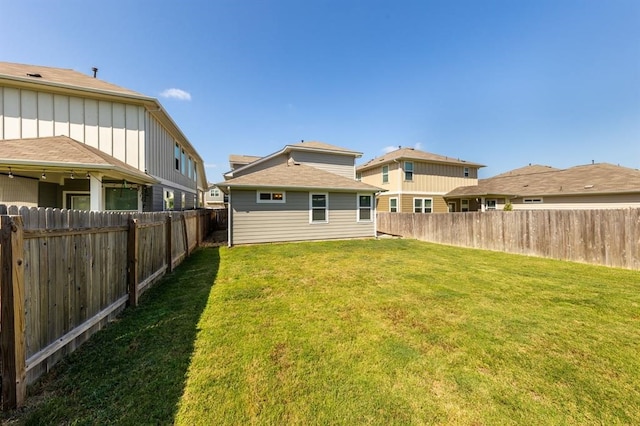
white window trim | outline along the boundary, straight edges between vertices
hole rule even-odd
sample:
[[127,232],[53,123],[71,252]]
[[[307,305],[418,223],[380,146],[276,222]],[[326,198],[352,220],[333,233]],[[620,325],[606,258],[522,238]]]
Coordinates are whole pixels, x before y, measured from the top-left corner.
[[[389,183],[389,166],[387,165],[383,165],[382,168],[382,184],[386,184]],[[386,169],[386,174],[385,171],[385,167]],[[386,175],[386,179],[385,181],[385,177]]]
[[[404,165],[403,171],[404,175],[404,181],[411,182],[415,181],[414,180],[413,177],[415,172],[414,171],[415,169],[414,162],[410,161],[405,161],[403,165]],[[407,179],[407,164],[411,164],[411,169],[410,171],[411,175],[411,179]]]
[[[263,191],[257,190],[256,193],[256,203],[261,204],[259,203],[264,203],[281,204],[286,203],[286,192],[284,191]],[[281,194],[282,194],[282,199],[280,200],[272,200],[274,199],[266,200],[261,200],[260,198],[260,194],[264,194],[267,193],[271,194],[271,197],[274,193]]]
[[[415,213],[415,206],[416,208],[415,201],[417,200],[421,200],[421,212],[419,213],[425,213],[429,214],[433,213],[434,208],[433,203],[433,198],[427,197],[414,197],[413,199],[413,203],[412,212]],[[431,202],[430,212],[425,212],[425,205],[424,201],[426,200],[430,200]]]
[[[468,212],[470,209],[470,204],[469,199],[461,199],[461,212]],[[465,203],[466,201],[466,205],[465,207]]]
[[[373,194],[363,193],[358,193],[357,196],[357,214],[356,216],[357,222],[366,222],[370,223],[373,222],[374,212],[374,207],[375,199]],[[370,199],[370,204],[369,208],[370,212],[370,218],[368,219],[361,219],[360,216],[360,212],[361,208],[360,203],[360,197],[362,196],[368,196]]]
[[[71,209],[71,206],[67,206],[67,202],[66,201],[67,195],[74,196],[89,196],[90,198],[91,194],[90,191],[79,191],[75,190],[77,191],[62,191],[62,199],[63,209]],[[103,190],[103,194],[102,195],[104,200],[104,188]]]
[[398,197],[392,197],[390,198],[389,199],[389,212],[393,212],[391,210],[391,200],[395,200],[396,202],[396,212],[400,211],[399,210],[398,201]]
[[463,176],[466,177],[470,177],[470,171],[469,167],[464,167],[463,172]]
[[[486,199],[485,206],[485,210],[490,211],[496,211],[498,208],[498,201],[499,200],[491,198],[493,199]],[[495,206],[491,208],[489,208],[489,202],[491,201],[495,203]]]
[[[329,193],[314,192],[309,194],[309,224],[322,224],[329,223]],[[313,221],[313,211],[314,209],[312,204],[314,195],[324,195],[326,203],[325,204],[325,221]],[[320,208],[315,208],[318,209]]]
[[530,197],[526,198],[523,198],[523,203],[526,204],[540,204],[544,202],[543,198],[541,197]]

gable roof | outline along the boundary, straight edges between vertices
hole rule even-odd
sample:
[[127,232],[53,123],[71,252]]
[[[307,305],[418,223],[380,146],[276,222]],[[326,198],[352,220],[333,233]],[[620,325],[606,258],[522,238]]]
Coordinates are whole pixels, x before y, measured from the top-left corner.
[[77,141],[66,136],[49,137],[25,139],[0,140],[0,164],[10,167],[26,169],[36,169],[38,173],[44,169],[51,171],[62,171],[69,172],[74,170],[78,173],[89,171],[115,172],[119,176],[133,182],[144,183],[157,183],[154,178],[127,164],[95,148]]
[[469,166],[481,168],[479,167],[486,167],[481,164],[471,162],[457,158],[448,157],[423,151],[412,148],[400,148],[373,159],[357,167],[357,171],[361,171],[369,169],[399,160],[412,160],[433,163],[444,163],[448,164]]
[[[227,178],[232,178],[234,172],[242,171],[255,166],[280,155],[288,153],[292,151],[303,151],[320,152],[341,155],[352,156],[355,158],[361,157],[362,153],[344,148],[320,142],[311,141],[309,142],[302,142],[294,144],[285,145],[285,147],[278,151],[263,157],[258,157],[258,159],[251,162],[234,170],[231,170],[223,175]],[[242,156],[245,157],[252,157],[250,156]]]
[[89,90],[129,97],[133,97],[151,100],[154,99],[136,92],[74,70],[42,66],[4,62],[0,62],[0,78],[8,79],[25,83],[34,83],[40,85],[58,86],[73,89]]
[[233,165],[238,165],[243,166],[251,163],[258,160],[263,157],[247,155],[242,155],[230,154],[228,159],[230,167],[233,169]]
[[503,173],[495,176],[492,178],[501,177],[524,175],[542,173],[550,171],[558,171],[562,169],[560,169],[549,166],[543,165],[534,165],[528,164],[530,165],[508,171]]
[[226,192],[227,187],[236,188],[273,188],[329,190],[340,191],[358,191],[377,192],[385,190],[378,187],[370,185],[313,167],[302,164],[296,164],[291,162],[275,166],[215,184]]
[[640,170],[623,167],[605,163],[598,163],[573,167],[566,169],[556,169],[544,166],[537,166],[540,171],[536,172],[532,169],[528,169],[531,173],[518,172],[519,169],[509,172],[487,179],[479,180],[478,185],[459,187],[448,193],[445,197],[500,195],[507,195],[512,197],[531,196],[572,195],[618,193],[640,193]]

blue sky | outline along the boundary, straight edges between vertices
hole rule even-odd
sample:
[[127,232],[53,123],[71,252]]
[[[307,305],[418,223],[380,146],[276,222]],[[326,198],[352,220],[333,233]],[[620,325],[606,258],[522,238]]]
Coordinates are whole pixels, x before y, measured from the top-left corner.
[[640,0],[417,0],[271,0],[152,1],[148,0],[0,0],[0,61],[70,68],[90,74],[93,66],[99,67],[99,78],[159,99],[205,161],[208,180],[217,183],[228,168],[228,154],[266,155],[301,140],[316,140],[364,152],[360,163],[382,154],[390,147],[405,146],[485,164],[481,178],[533,163],[563,168],[595,161],[640,168]]

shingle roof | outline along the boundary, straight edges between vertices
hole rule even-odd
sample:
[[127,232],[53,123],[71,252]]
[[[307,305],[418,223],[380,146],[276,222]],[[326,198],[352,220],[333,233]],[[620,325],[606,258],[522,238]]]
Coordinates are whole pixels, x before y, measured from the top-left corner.
[[362,153],[345,148],[317,141],[309,141],[307,142],[302,142],[294,144],[290,144],[286,146],[298,148],[305,148],[325,150],[337,152],[342,152],[356,155],[361,157]]
[[231,187],[236,188],[253,188],[266,187],[277,188],[310,189],[362,191],[383,191],[383,189],[370,185],[332,173],[302,164],[282,164],[215,184],[221,188]]
[[0,78],[9,78],[26,82],[30,82],[40,84],[50,84],[62,86],[75,89],[87,89],[120,95],[131,96],[147,99],[152,99],[135,91],[130,90],[80,72],[71,69],[67,69],[5,62],[0,62]]
[[357,167],[358,171],[366,170],[383,164],[402,159],[436,163],[443,163],[470,166],[479,167],[485,167],[484,165],[455,158],[444,156],[410,148],[400,148],[383,155],[375,158]]
[[509,172],[487,179],[480,180],[476,186],[459,187],[448,193],[446,197],[496,195],[525,196],[566,195],[640,192],[640,170],[623,167],[605,163],[599,163],[588,165],[577,166],[567,169],[541,168],[539,172],[525,173],[519,172],[517,168],[513,174]]
[[156,183],[155,179],[139,170],[95,148],[65,136],[39,138],[4,140],[0,140],[0,163],[16,166],[47,168],[51,170],[58,168],[72,168],[90,171],[95,170],[112,170],[135,179],[143,183]]
[[550,166],[542,165],[531,165],[530,165],[515,169],[511,170],[495,176],[492,178],[511,176],[532,174],[541,173],[551,171],[558,171],[562,169],[554,168]]
[[245,165],[257,160],[263,157],[258,156],[244,155],[243,155],[230,154],[232,155],[229,155],[229,163],[232,164],[243,164]]

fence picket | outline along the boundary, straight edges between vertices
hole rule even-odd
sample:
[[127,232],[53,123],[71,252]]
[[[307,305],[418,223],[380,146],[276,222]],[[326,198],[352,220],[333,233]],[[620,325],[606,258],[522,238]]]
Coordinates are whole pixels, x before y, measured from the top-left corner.
[[438,243],[537,256],[630,269],[640,269],[640,209],[576,210],[542,210],[475,212],[431,214],[377,212],[377,231],[384,233]]

